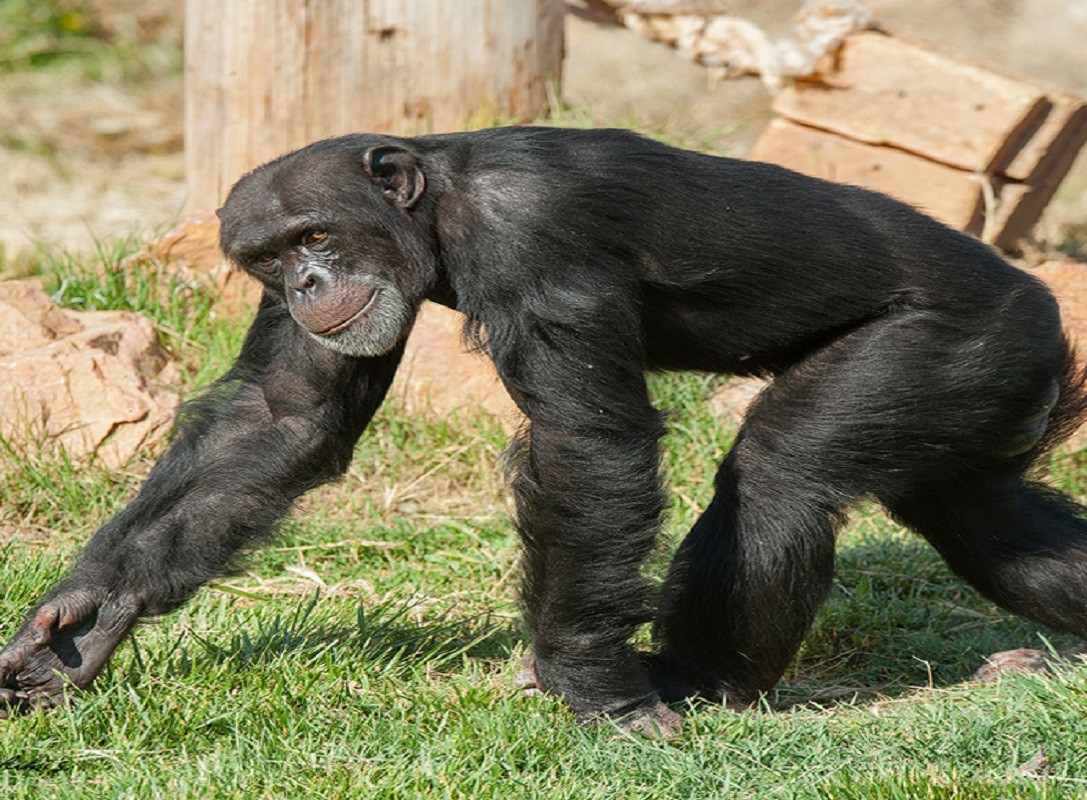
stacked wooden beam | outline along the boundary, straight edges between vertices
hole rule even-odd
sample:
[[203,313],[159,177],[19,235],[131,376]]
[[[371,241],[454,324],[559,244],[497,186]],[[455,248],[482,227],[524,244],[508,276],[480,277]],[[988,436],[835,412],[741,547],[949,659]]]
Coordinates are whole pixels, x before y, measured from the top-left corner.
[[1030,232],[1087,138],[1087,102],[1081,97],[1032,80],[1011,76],[971,61],[934,52],[923,45],[870,30],[848,38],[834,56],[825,58],[816,76],[795,83],[777,95],[772,106],[776,115],[754,146],[749,158],[776,163],[822,178],[865,186],[901,198],[955,227],[978,235],[1008,251]]

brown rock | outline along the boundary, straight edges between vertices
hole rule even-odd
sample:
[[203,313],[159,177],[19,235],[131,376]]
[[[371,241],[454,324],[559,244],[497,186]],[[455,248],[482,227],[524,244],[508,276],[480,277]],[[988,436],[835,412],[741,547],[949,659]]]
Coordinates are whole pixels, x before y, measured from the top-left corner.
[[769,383],[766,379],[751,377],[733,377],[723,386],[714,392],[709,401],[711,411],[719,418],[731,420],[739,425],[751,403]]
[[1077,344],[1083,357],[1083,350],[1087,345],[1087,264],[1069,261],[1048,261],[1027,270],[1048,284],[1060,303],[1062,318],[1066,329]]
[[[1065,330],[1076,347],[1078,358],[1081,364],[1087,363],[1087,264],[1065,261],[1048,261],[1028,271],[1045,281],[1059,301]],[[1087,447],[1087,426],[1083,426],[1063,446],[1068,449],[1075,450]]]
[[0,434],[17,450],[64,453],[77,464],[94,458],[111,467],[121,467],[171,426],[178,397],[151,380],[155,376],[162,376],[170,361],[149,321],[129,312],[69,312],[56,306],[39,286],[29,281],[0,282]]
[[392,389],[392,394],[400,400],[409,414],[428,409],[443,414],[462,408],[480,408],[513,426],[519,418],[519,413],[503,387],[490,361],[483,355],[467,351],[462,341],[464,317],[458,312],[430,302],[424,303],[408,343],[403,361]]
[[80,331],[82,326],[53,303],[40,286],[32,281],[9,281],[0,283],[0,357],[50,343],[59,337]]

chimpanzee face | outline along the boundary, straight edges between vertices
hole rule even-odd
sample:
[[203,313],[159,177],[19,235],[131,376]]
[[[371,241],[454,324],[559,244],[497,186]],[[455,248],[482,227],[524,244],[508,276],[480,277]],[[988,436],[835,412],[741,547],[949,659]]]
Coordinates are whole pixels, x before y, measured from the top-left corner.
[[426,187],[423,173],[410,153],[396,146],[349,147],[346,140],[332,140],[311,146],[277,163],[275,171],[263,167],[244,177],[231,192],[219,214],[222,223],[221,246],[229,258],[285,300],[296,323],[325,346],[351,356],[376,356],[391,350],[411,326],[419,302],[436,281],[436,264],[430,248],[411,221],[414,206]]

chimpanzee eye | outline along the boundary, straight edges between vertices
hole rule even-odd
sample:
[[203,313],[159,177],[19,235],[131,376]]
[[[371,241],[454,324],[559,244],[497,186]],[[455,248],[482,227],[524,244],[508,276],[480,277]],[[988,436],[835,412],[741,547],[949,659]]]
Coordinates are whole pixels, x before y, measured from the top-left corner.
[[328,233],[320,230],[313,230],[305,232],[301,240],[303,245],[309,247],[321,242],[327,238]]

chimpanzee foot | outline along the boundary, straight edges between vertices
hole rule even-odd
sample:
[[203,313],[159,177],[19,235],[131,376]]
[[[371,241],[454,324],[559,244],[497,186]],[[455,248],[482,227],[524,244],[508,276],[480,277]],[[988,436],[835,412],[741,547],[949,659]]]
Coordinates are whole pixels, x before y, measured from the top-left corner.
[[983,681],[993,681],[1004,675],[1020,673],[1033,673],[1050,672],[1085,662],[1087,658],[1087,642],[1062,649],[1056,654],[1047,651],[1025,648],[999,652],[987,657],[984,664],[975,673],[975,679]]
[[[603,718],[610,718],[623,730],[648,736],[652,738],[671,739],[679,733],[682,725],[682,717],[658,699],[654,699],[631,710],[615,714],[577,715],[580,724],[592,724]],[[525,696],[540,696],[547,693],[547,689],[537,678],[534,655],[531,650],[526,652],[522,658],[523,667],[515,676],[515,684]]]
[[626,714],[614,718],[617,725],[623,730],[658,739],[671,739],[678,735],[682,726],[682,717],[658,699],[653,703],[642,706]]
[[116,648],[135,625],[140,610],[132,598],[111,597],[87,589],[75,589],[61,594],[45,602],[34,611],[0,654],[0,718],[41,707],[46,709],[66,702],[64,690],[69,684],[79,688],[86,688],[101,671]]
[[732,711],[748,711],[754,704],[754,700],[744,698],[737,692],[719,685],[708,686],[709,682],[697,680],[662,654],[644,654],[643,659],[653,684],[660,696],[666,703],[689,702],[703,702],[721,705]]

